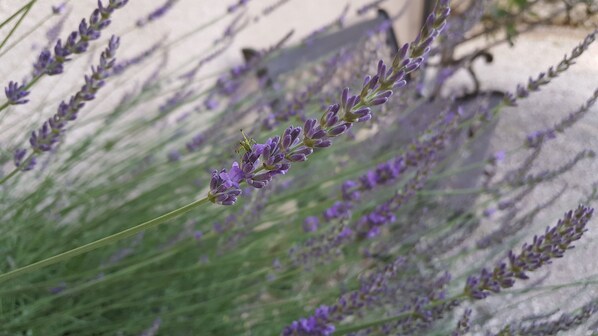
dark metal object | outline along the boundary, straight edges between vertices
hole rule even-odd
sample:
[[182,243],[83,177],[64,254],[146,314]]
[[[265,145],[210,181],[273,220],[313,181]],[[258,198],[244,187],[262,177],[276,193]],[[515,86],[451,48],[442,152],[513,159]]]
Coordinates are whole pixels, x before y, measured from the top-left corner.
[[[387,12],[379,8],[377,17],[367,21],[361,22],[343,29],[337,32],[323,36],[314,40],[308,45],[301,45],[285,49],[276,57],[268,61],[258,72],[259,77],[267,76],[273,81],[281,75],[301,67],[307,63],[321,59],[327,55],[342,48],[350,48],[358,43],[362,37],[366,37],[368,33],[379,28],[385,22],[391,19]],[[386,30],[387,37],[386,42],[394,55],[398,50],[398,42],[394,31],[391,24]],[[247,61],[257,53],[251,48],[244,48],[242,52]]]

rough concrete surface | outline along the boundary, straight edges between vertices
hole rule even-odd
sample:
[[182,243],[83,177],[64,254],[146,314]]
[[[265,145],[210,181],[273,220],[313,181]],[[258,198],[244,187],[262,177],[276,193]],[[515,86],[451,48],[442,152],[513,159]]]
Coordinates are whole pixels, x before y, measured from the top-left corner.
[[[526,135],[534,131],[548,128],[579,108],[598,88],[598,45],[592,45],[572,68],[540,91],[519,102],[519,107],[503,109],[491,143],[491,152],[506,150],[509,154],[499,168],[502,173],[517,166],[530,151],[521,148]],[[598,224],[594,219],[590,224],[589,231],[563,259],[555,261],[553,265],[534,274],[531,281],[544,279],[540,285],[546,290],[519,297],[515,294],[491,298],[479,313],[487,312],[495,315],[493,322],[498,326],[504,326],[506,321],[520,319],[524,316],[544,314],[553,312],[557,318],[562,312],[578,308],[597,294],[598,266],[597,252]],[[560,61],[565,53],[569,54],[574,47],[584,39],[589,30],[559,27],[544,27],[518,38],[515,46],[502,45],[493,49],[495,61],[490,64],[476,63],[475,69],[482,84],[482,90],[513,91],[518,83],[525,84],[529,76],[535,77]],[[547,201],[565,187],[567,188],[552,206],[539,214],[528,233],[519,235],[520,242],[532,240],[534,233],[541,234],[546,226],[553,226],[566,210],[575,208],[591,190],[591,185],[598,180],[598,162],[594,159],[587,159],[578,163],[576,167],[548,185],[539,187],[521,207],[527,209]],[[594,106],[582,121],[547,143],[532,172],[536,173],[564,165],[583,149],[598,150],[598,106]],[[471,85],[470,77],[460,73],[448,86],[456,92],[466,91]],[[494,216],[484,222],[481,232],[491,232],[497,228],[501,216]],[[594,283],[585,285],[558,289],[549,287],[593,279]],[[509,305],[507,309],[496,310],[505,306],[505,302],[517,302],[517,309]],[[580,329],[568,334],[589,335],[589,331]],[[597,206],[595,201],[590,205]]]

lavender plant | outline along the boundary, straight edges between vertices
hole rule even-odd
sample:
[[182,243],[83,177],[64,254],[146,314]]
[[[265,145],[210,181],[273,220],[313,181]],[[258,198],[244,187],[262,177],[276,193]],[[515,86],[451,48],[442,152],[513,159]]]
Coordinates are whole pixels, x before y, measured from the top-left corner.
[[[502,42],[525,48],[526,34],[542,24],[554,24],[552,9],[577,21],[577,11],[589,9],[582,17],[591,22],[595,1],[568,2],[572,8],[549,1],[431,1],[419,14],[410,2],[360,0],[348,7],[343,1],[313,2],[320,12],[311,14],[309,1],[270,0],[262,2],[232,0],[205,6],[186,0],[165,0],[151,4],[116,0],[102,1],[67,40],[58,39],[61,29],[96,3],[62,2],[49,6],[34,1],[4,6],[14,12],[0,15],[0,72],[6,76],[0,134],[0,335],[565,335],[590,334],[596,326],[595,267],[589,257],[595,253],[592,215],[597,186],[593,175],[596,87],[587,74],[597,31],[576,27],[571,36],[586,36],[563,61],[534,77],[543,64],[526,64],[526,72],[501,77],[499,67],[524,62],[508,58]],[[410,43],[398,29],[401,45],[388,30],[424,16]],[[318,15],[324,25],[303,26],[284,16],[300,9],[304,17]],[[234,54],[249,36],[258,36],[259,44],[243,49],[244,61],[238,61]],[[545,230],[538,228],[577,203],[582,203]],[[36,59],[33,72],[15,59]],[[390,11],[384,18],[376,17],[373,8]],[[33,45],[56,47],[40,51],[26,49]],[[527,75],[533,75],[527,85],[516,84]],[[497,63],[477,63],[480,57]],[[576,83],[560,90],[559,83]],[[547,63],[559,59],[546,54]]]

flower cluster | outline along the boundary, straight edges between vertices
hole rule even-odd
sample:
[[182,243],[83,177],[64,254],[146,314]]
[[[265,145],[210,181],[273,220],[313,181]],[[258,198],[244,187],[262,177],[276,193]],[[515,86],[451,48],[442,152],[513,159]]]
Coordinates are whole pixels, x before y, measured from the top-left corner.
[[520,253],[516,256],[511,250],[508,254],[508,262],[501,262],[492,270],[483,269],[479,276],[470,276],[467,280],[464,291],[465,295],[472,299],[485,299],[491,292],[498,293],[503,288],[512,287],[516,279],[528,279],[526,272],[532,272],[544,265],[550,263],[553,258],[562,258],[566,250],[573,248],[572,243],[581,238],[586,229],[586,225],[593,215],[593,209],[580,205],[576,210],[567,212],[562,220],[559,220],[556,226],[552,228],[548,227],[544,235],[535,236],[531,244],[524,244]]
[[5,93],[8,100],[8,104],[12,105],[25,104],[30,100],[24,98],[29,95],[29,90],[28,92],[24,84],[20,85],[16,82],[10,81],[8,85],[5,89]]
[[411,199],[416,192],[422,188],[424,183],[427,179],[430,167],[434,160],[431,156],[418,171],[414,177],[404,186],[402,190],[378,206],[372,211],[362,216],[356,225],[356,230],[360,235],[368,238],[372,238],[379,235],[382,227],[396,221],[396,217],[394,213]]
[[[57,113],[45,122],[37,132],[33,132],[29,140],[34,155],[44,152],[50,151],[59,140],[68,122],[75,120],[79,111],[84,107],[85,102],[93,100],[98,90],[105,85],[105,80],[110,74],[115,61],[115,53],[119,45],[119,37],[112,36],[106,49],[101,53],[98,67],[92,67],[92,74],[89,76],[85,76],[85,83],[77,93],[71,97],[68,103],[64,101],[59,105]],[[22,161],[26,151],[22,149],[18,149],[15,153],[15,165],[22,170],[28,170],[32,168],[33,156],[27,160]]]
[[80,23],[77,31],[73,31],[68,37],[64,43],[59,38],[54,48],[54,54],[48,50],[42,51],[34,65],[33,78],[45,75],[56,75],[63,72],[64,63],[70,60],[69,57],[74,54],[80,54],[85,52],[88,48],[90,41],[99,39],[101,35],[101,30],[105,29],[111,22],[110,17],[115,10],[121,8],[127,4],[128,0],[110,0],[107,6],[103,5],[102,0],[98,0],[98,8],[93,11],[89,19],[89,24],[84,18]]
[[340,104],[331,104],[319,120],[313,119],[306,120],[303,128],[291,126],[284,131],[283,135],[270,138],[265,144],[244,145],[245,149],[241,164],[234,162],[229,173],[225,169],[213,172],[208,197],[214,203],[231,205],[235,203],[237,197],[242,192],[238,185],[243,181],[256,188],[261,188],[271,181],[274,176],[284,174],[290,169],[292,163],[305,161],[310,154],[316,149],[332,146],[332,139],[346,132],[356,123],[368,121],[372,118],[372,107],[385,104],[393,93],[392,89],[397,89],[406,85],[405,75],[418,69],[429,52],[432,44],[444,27],[450,11],[448,0],[441,0],[434,12],[428,18],[424,27],[414,42],[403,46],[395,57],[391,66],[387,66],[383,61],[379,61],[376,75],[366,77],[359,94],[351,95],[348,87],[341,92]]
[[330,308],[324,305],[323,305],[316,309],[315,314],[307,318],[303,318],[298,321],[293,322],[283,330],[282,335],[287,336],[313,335],[324,336],[332,335],[332,333],[336,330],[333,324],[330,323]]

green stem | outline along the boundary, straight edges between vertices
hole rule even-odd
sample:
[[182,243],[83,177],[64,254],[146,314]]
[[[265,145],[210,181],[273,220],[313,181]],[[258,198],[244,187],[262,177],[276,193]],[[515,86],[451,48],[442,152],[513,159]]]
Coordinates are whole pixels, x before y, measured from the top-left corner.
[[18,11],[11,15],[11,16],[1,23],[0,24],[0,29],[2,28],[11,21],[22,12],[28,8],[31,4],[30,2],[19,9]]
[[[10,31],[8,35],[5,38],[0,45],[1,50],[19,26],[24,18],[25,18],[32,7],[36,0],[32,0],[29,4],[25,5],[19,12],[20,12],[24,9],[25,9],[24,13],[21,15],[19,19],[15,25]],[[8,19],[10,20],[14,17],[12,17]]]
[[5,176],[4,178],[0,179],[0,185],[4,184],[4,183],[15,175],[16,175],[19,170],[20,169],[14,169],[11,173]]
[[51,257],[17,269],[0,275],[0,283],[4,282],[22,275],[36,271],[47,266],[55,264],[113,243],[126,238],[131,237],[141,232],[154,227],[178,217],[208,202],[206,197],[158,217],[112,235],[70,250]]
[[17,45],[24,41],[26,41],[26,37],[30,36],[35,31],[54,16],[53,14],[50,14],[43,18],[28,31],[19,37],[20,38],[16,41],[7,46],[5,50],[4,50],[0,53],[0,57],[2,57],[9,52]]

